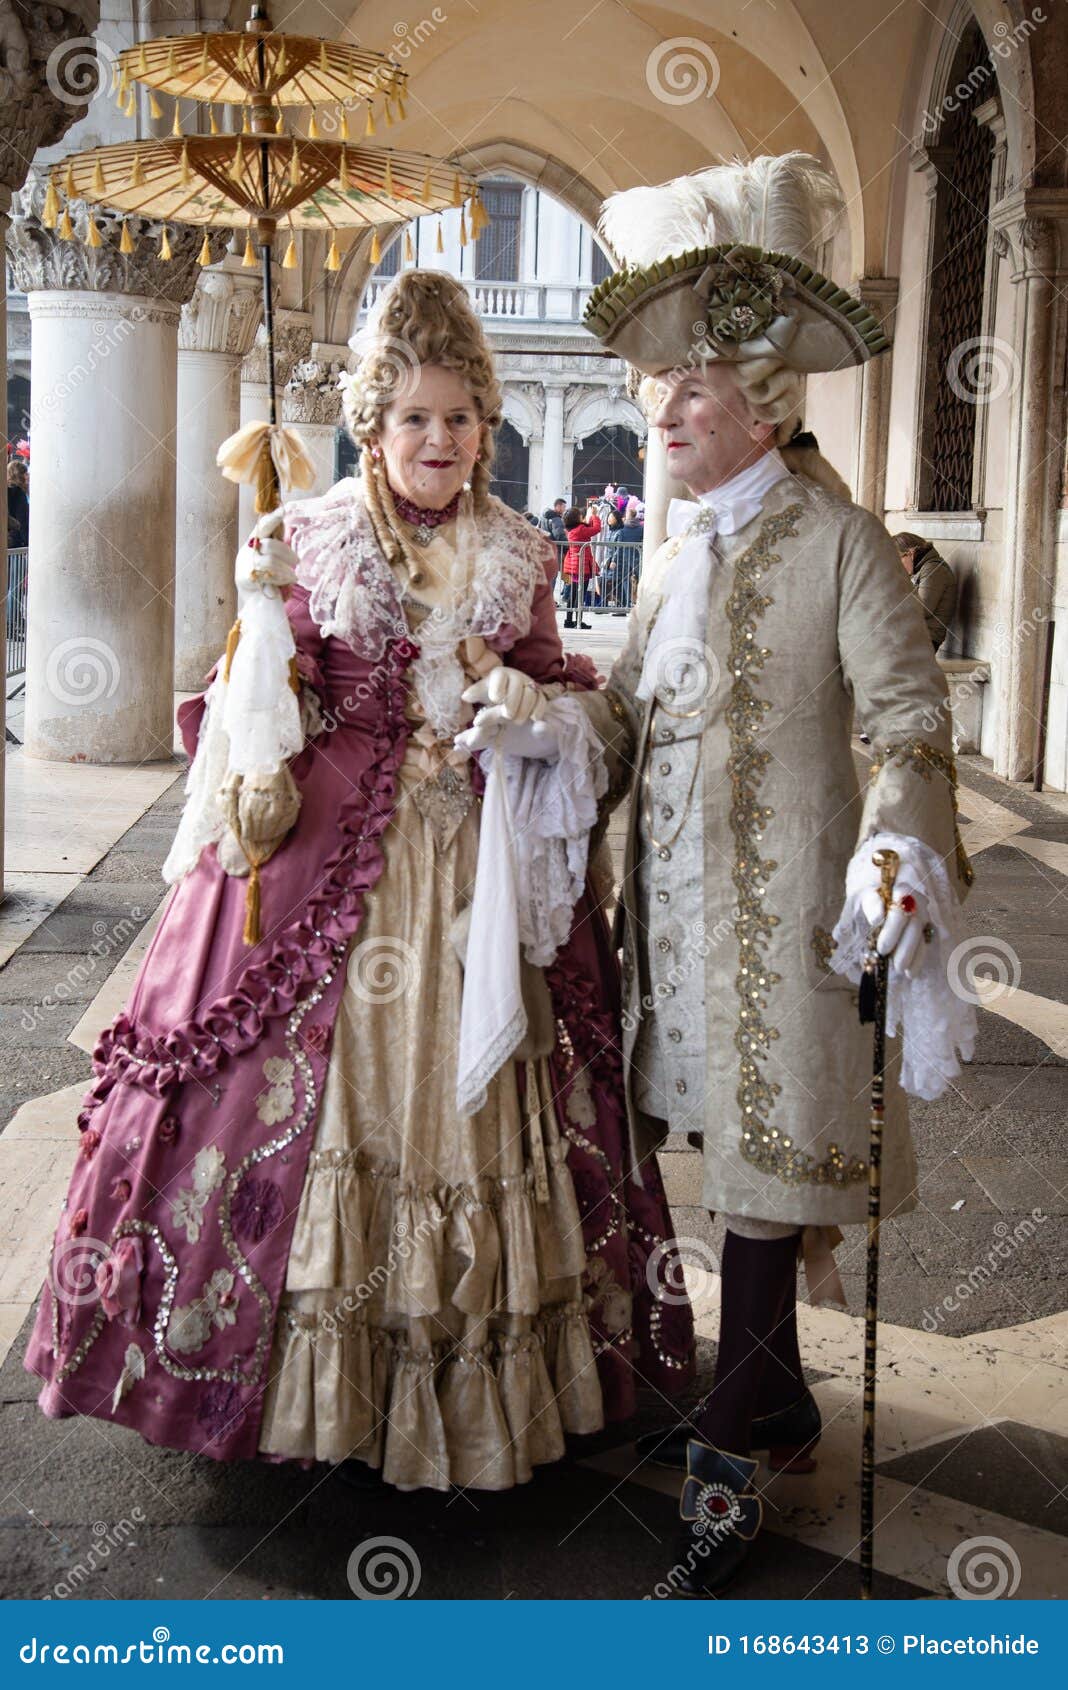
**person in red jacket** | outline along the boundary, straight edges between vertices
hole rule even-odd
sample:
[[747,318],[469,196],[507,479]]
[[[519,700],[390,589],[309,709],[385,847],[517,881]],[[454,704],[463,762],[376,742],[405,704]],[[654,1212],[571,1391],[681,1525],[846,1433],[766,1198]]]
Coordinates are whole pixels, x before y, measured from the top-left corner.
[[567,585],[565,628],[589,628],[590,624],[582,621],[582,610],[587,582],[596,578],[599,572],[595,557],[589,542],[601,533],[601,520],[592,504],[587,506],[585,519],[576,506],[569,508],[564,515],[564,526],[568,536],[569,546],[564,558],[562,572]]

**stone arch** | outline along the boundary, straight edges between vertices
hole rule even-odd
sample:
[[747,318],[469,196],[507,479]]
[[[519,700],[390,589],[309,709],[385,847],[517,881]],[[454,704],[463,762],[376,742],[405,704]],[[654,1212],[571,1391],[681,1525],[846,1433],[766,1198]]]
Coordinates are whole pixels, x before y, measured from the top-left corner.
[[581,395],[565,415],[565,437],[574,440],[581,440],[605,427],[619,426],[627,429],[643,441],[647,436],[648,424],[636,403],[623,393],[610,390],[596,390]]

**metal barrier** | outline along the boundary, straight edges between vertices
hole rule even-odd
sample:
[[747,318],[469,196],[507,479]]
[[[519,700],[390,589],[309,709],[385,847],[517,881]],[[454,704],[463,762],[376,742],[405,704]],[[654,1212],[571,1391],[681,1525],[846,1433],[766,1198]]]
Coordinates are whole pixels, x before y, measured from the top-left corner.
[[8,549],[7,556],[6,632],[6,679],[24,673],[26,665],[26,612],[28,548]]
[[[631,541],[613,541],[599,537],[582,544],[579,552],[580,574],[564,598],[564,588],[558,590],[557,603],[573,611],[579,607],[586,613],[625,615],[632,609],[636,596],[642,561],[642,544]],[[558,562],[558,582],[563,576],[564,560],[569,550],[569,543],[554,541]],[[589,573],[586,560],[592,553],[597,573]]]

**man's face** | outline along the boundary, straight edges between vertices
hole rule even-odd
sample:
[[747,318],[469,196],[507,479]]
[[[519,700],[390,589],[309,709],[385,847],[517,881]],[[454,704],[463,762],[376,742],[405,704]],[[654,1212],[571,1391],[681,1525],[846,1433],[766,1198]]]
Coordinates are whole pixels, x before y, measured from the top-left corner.
[[728,365],[712,363],[702,373],[670,371],[657,380],[657,407],[652,421],[664,438],[670,474],[684,482],[694,497],[710,491],[753,463],[771,448],[775,426],[754,421]]
[[553,508],[557,515],[561,515],[566,507],[566,502],[563,500],[558,500],[554,502]]

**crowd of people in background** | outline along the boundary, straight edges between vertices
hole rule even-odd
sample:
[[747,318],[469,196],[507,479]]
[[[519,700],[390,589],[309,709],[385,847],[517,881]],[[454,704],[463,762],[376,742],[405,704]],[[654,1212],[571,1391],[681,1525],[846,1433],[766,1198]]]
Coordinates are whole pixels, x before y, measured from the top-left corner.
[[560,562],[557,584],[557,601],[565,608],[565,628],[589,627],[582,613],[594,603],[616,615],[625,616],[633,605],[640,570],[645,516],[644,501],[630,493],[624,484],[609,483],[602,494],[590,496],[583,505],[570,503],[561,495],[543,513],[540,523],[532,511],[524,513],[528,521],[540,527],[556,545]]

